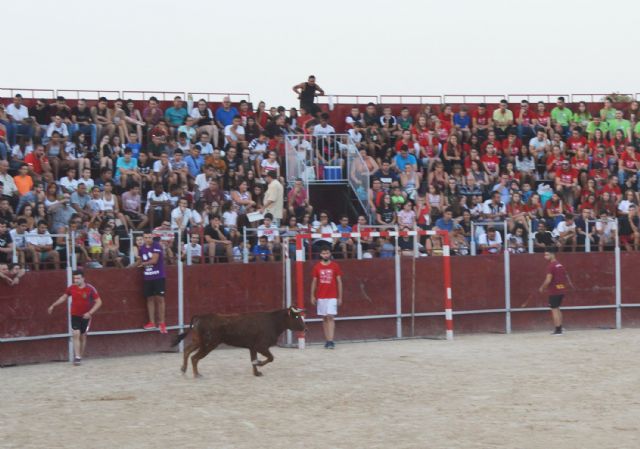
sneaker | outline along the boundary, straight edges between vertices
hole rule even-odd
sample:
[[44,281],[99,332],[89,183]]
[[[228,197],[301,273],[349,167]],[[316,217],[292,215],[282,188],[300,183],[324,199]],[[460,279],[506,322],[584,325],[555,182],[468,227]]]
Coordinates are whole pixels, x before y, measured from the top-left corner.
[[551,335],[556,336],[560,336],[564,335],[564,329],[560,328],[562,329],[556,330],[554,330]]
[[328,344],[328,349],[335,349],[335,343],[333,341],[329,341]]
[[159,323],[159,330],[161,334],[165,334],[169,333],[167,331],[166,324],[164,323]]
[[151,330],[156,328],[156,327],[155,323],[151,322],[149,322],[143,326],[143,329],[147,330]]
[[328,341],[326,341],[324,345],[325,350],[326,349],[329,349],[330,347],[330,342]]
[[78,366],[82,364],[82,359],[79,357],[75,357],[73,363],[76,366]]

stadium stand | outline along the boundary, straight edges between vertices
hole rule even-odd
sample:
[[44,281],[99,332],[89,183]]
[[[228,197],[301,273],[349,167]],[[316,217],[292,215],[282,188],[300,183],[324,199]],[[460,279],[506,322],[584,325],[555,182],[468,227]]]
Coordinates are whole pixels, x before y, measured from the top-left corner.
[[[607,251],[618,242],[625,251],[637,251],[640,243],[638,212],[640,120],[638,103],[633,95],[447,95],[443,96],[337,95],[322,97],[316,117],[303,110],[268,107],[262,101],[254,108],[249,94],[25,89],[0,89],[0,231],[0,263],[23,265],[29,269],[60,268],[66,261],[66,251],[74,252],[79,266],[122,266],[135,260],[137,235],[145,230],[154,232],[164,244],[168,262],[184,256],[191,263],[205,263],[278,260],[286,249],[283,238],[301,231],[344,232],[365,228],[440,229],[449,231],[457,255],[535,252],[550,244],[564,251]],[[393,245],[383,240],[358,241],[336,238],[311,242],[309,252],[329,244],[337,257],[386,257],[393,253]],[[401,254],[440,255],[442,243],[436,235],[414,242],[410,239],[398,243]]]

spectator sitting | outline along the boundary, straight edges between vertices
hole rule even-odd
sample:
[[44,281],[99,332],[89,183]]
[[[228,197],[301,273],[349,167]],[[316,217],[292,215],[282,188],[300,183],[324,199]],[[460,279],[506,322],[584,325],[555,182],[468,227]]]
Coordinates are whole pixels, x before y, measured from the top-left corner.
[[606,249],[612,249],[615,243],[616,224],[614,220],[609,217],[606,210],[601,210],[599,214],[600,219],[596,221],[595,228],[598,239],[598,246],[600,253]]
[[59,253],[53,248],[53,240],[48,230],[48,225],[44,220],[37,223],[37,227],[28,234],[26,239],[27,245],[27,250],[35,270],[40,270],[42,264],[48,261],[51,261],[55,269],[60,269],[60,258]]
[[268,244],[272,254],[279,254],[280,249],[281,245],[280,233],[278,228],[273,222],[273,215],[269,213],[264,214],[263,224],[259,225],[257,229],[257,233],[258,237],[267,236]]
[[215,115],[215,119],[217,124],[220,129],[224,129],[225,127],[232,124],[234,117],[239,115],[239,111],[232,105],[229,97],[225,96],[222,101],[222,105],[216,109]]
[[526,252],[526,248],[524,239],[525,237],[525,230],[522,226],[518,225],[513,232],[514,233],[507,234],[506,239],[508,247],[508,250],[510,253],[519,254]]
[[25,270],[18,264],[10,264],[3,262],[0,265],[0,279],[2,279],[10,286],[15,286],[19,284],[20,280],[25,274]]
[[[342,256],[342,258],[346,259],[350,257],[355,259],[356,255],[356,247],[353,238],[349,237],[340,237],[337,242],[337,249],[339,249]],[[342,215],[336,228],[337,232],[342,233],[352,233],[352,228],[349,224],[349,219],[347,215]]]
[[543,221],[539,221],[537,231],[534,236],[534,252],[539,253],[544,253],[547,248],[553,247],[557,247],[558,245],[551,232],[547,230],[546,225]]
[[500,233],[496,229],[494,226],[489,226],[486,232],[480,235],[478,239],[478,244],[483,254],[499,254],[502,250],[502,237]]
[[435,221],[435,226],[438,231],[439,230],[446,231],[450,233],[454,230],[456,223],[453,219],[453,211],[451,207],[447,207],[444,212],[443,216]]
[[209,259],[209,263],[213,263],[220,260],[225,257],[228,262],[233,261],[233,250],[232,243],[225,234],[223,229],[221,220],[219,215],[214,214],[210,216],[209,224],[204,228],[205,250]]
[[577,244],[577,234],[576,227],[574,220],[573,214],[568,213],[564,215],[564,220],[560,221],[557,225],[553,232],[553,233],[558,240],[561,248],[565,249],[570,246],[571,251],[575,252]]
[[287,198],[288,211],[290,216],[301,217],[305,213],[312,214],[313,210],[313,206],[310,205],[307,192],[303,184],[302,179],[299,178],[295,180],[293,188],[289,192]]
[[194,232],[190,234],[190,238],[189,243],[185,243],[183,247],[183,252],[182,256],[183,260],[187,262],[187,264],[196,263],[201,263],[203,255],[203,250],[200,244],[200,235]]
[[274,261],[273,253],[269,246],[268,241],[266,235],[258,238],[258,244],[255,245],[252,251],[250,256],[250,260],[260,262]]
[[246,144],[245,133],[245,128],[241,125],[242,119],[239,115],[235,115],[230,125],[225,126],[224,130],[225,140],[225,150],[231,147],[234,147],[240,149],[244,148]]

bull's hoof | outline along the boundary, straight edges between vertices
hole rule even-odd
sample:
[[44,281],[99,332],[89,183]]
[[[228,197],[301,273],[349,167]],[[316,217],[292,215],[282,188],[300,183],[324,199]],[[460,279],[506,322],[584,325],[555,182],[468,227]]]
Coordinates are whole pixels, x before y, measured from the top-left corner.
[[184,375],[186,372],[186,367],[181,367],[180,370]]
[[263,373],[258,371],[256,371],[255,373],[254,371],[254,376],[258,377],[263,376]]
[[196,379],[200,379],[204,377],[201,374],[197,373],[198,374],[194,374],[194,378]]

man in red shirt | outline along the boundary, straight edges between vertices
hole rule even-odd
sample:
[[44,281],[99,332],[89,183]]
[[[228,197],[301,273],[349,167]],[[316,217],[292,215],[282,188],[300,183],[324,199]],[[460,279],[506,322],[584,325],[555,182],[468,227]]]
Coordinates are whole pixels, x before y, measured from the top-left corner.
[[481,103],[478,107],[479,108],[472,113],[472,134],[476,134],[480,142],[482,142],[487,139],[488,133],[493,127],[492,116],[488,111],[485,103]]
[[43,174],[47,173],[51,173],[52,169],[48,159],[45,153],[44,145],[38,144],[33,151],[25,156],[24,161],[29,168],[29,174],[36,180],[40,181]]
[[102,305],[102,301],[96,289],[91,285],[85,282],[83,271],[77,270],[73,272],[73,284],[67,288],[64,294],[53,303],[48,309],[48,313],[52,314],[54,308],[71,298],[71,322],[73,333],[74,361],[74,365],[80,365],[86,346],[87,337],[86,333],[89,327],[90,321],[92,317]]
[[566,203],[573,204],[575,198],[578,198],[580,194],[580,187],[578,184],[578,171],[570,166],[570,161],[563,159],[555,174],[555,187],[558,194]]
[[626,146],[625,152],[622,153],[618,162],[618,173],[619,181],[620,185],[623,185],[629,177],[636,176],[638,172],[638,168],[640,167],[640,162],[636,154],[635,147],[630,144]]
[[331,251],[329,247],[324,247],[320,253],[321,261],[314,266],[312,274],[313,278],[311,286],[311,303],[317,306],[317,314],[323,317],[323,329],[326,342],[325,349],[335,349],[335,344],[333,341],[335,329],[335,321],[334,319],[337,314],[337,307],[342,304],[342,272],[340,266],[331,259]]
[[621,198],[622,194],[618,178],[614,175],[610,175],[607,180],[607,184],[598,192],[600,196],[605,192],[608,192],[613,200],[617,203]]
[[545,279],[539,290],[542,294],[546,289],[549,294],[549,306],[551,310],[552,318],[555,328],[552,335],[563,335],[564,331],[562,325],[562,315],[559,308],[567,288],[567,283],[574,288],[563,265],[557,261],[555,254],[556,248],[548,247],[544,254],[544,258],[549,262]]

